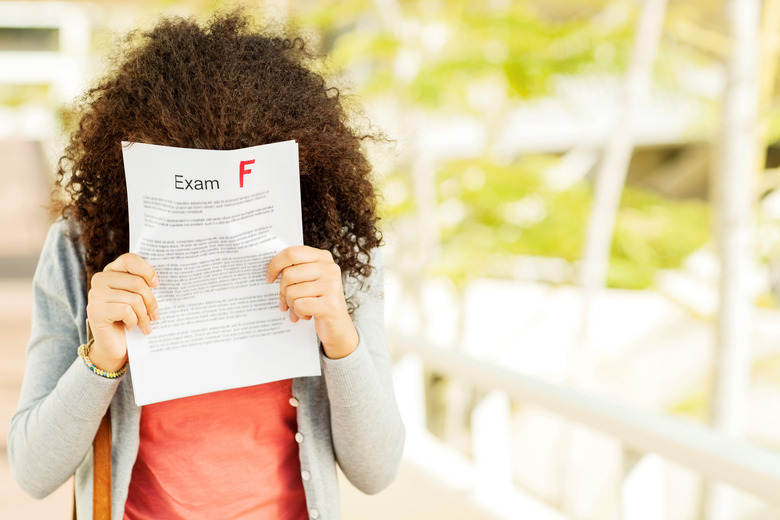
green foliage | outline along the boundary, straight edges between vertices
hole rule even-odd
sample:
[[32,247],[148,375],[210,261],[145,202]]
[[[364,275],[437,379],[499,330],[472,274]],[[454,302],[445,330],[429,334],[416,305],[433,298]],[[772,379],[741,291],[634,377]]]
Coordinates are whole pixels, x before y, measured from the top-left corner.
[[707,421],[710,404],[710,400],[706,393],[706,386],[701,382],[695,389],[693,389],[679,401],[670,406],[668,413],[678,416],[683,416],[695,421]]
[[628,187],[624,190],[615,230],[612,251],[612,265],[608,274],[608,285],[636,289],[650,286],[655,270],[678,268],[684,258],[707,243],[709,227],[708,208],[704,202],[696,200],[668,200],[653,194]]
[[[386,10],[389,3],[382,4],[368,0],[310,2],[293,9],[294,25],[315,28],[335,70],[349,71],[356,92],[364,98],[391,97],[401,111],[411,114],[442,112],[494,117],[483,112],[492,104],[500,110],[548,93],[552,77],[591,71],[613,72],[625,69],[630,53],[637,3],[604,0],[475,2],[466,0],[438,1],[399,1],[400,11]],[[531,156],[510,164],[498,164],[482,158],[448,162],[437,174],[441,255],[435,269],[461,284],[474,276],[511,277],[513,260],[521,255],[559,257],[575,263],[583,252],[591,198],[590,187],[584,183],[563,191],[553,191],[544,183],[543,172],[558,160],[548,156]],[[625,191],[616,227],[607,285],[636,289],[651,286],[656,270],[676,267],[691,252],[705,243],[708,234],[707,211],[701,202],[669,201],[629,188]],[[414,212],[411,179],[399,171],[383,179],[382,216],[390,222],[409,217]],[[479,90],[488,84],[501,90]]]
[[373,95],[391,92],[406,104],[430,110],[469,111],[469,88],[488,79],[498,79],[504,83],[510,96],[524,99],[546,94],[553,75],[577,72],[597,65],[602,70],[622,69],[627,61],[631,30],[630,19],[615,23],[602,21],[599,16],[607,2],[579,2],[588,7],[568,12],[566,16],[544,17],[537,10],[546,3],[525,1],[506,2],[505,6],[497,7],[487,2],[456,1],[440,2],[401,2],[404,23],[387,19],[387,13],[377,12],[375,3],[362,0],[351,0],[347,2],[325,1],[295,12],[295,25],[318,27],[334,65],[343,70],[370,70],[359,87],[362,94]]
[[767,145],[777,145],[780,141],[780,107],[772,107],[767,117],[767,124],[766,141]]
[[44,105],[48,103],[52,96],[50,87],[46,85],[0,85],[0,106],[13,107],[19,107],[28,104],[40,104]]
[[[527,156],[514,164],[504,165],[481,159],[451,161],[437,173],[439,221],[442,244],[441,259],[435,269],[460,284],[473,277],[512,277],[512,263],[521,255],[557,257],[573,262],[580,259],[583,251],[591,201],[589,184],[581,183],[562,191],[551,190],[544,181],[543,172],[558,160],[552,156]],[[708,242],[708,208],[703,202],[694,200],[669,200],[628,186],[624,192],[618,214],[608,276],[608,286],[640,290],[652,285],[654,275],[659,270],[679,267],[684,258]],[[414,210],[411,198],[400,196],[411,191],[397,173],[384,181],[394,193],[391,202],[386,199],[382,209],[384,217],[391,222]]]

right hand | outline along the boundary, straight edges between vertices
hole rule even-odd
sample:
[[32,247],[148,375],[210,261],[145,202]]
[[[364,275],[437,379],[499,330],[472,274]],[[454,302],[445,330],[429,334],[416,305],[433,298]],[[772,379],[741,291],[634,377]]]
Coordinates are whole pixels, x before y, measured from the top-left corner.
[[125,332],[137,326],[145,335],[152,332],[150,322],[159,319],[158,304],[151,290],[159,284],[155,270],[141,257],[132,253],[126,253],[107,265],[102,272],[96,273],[91,280],[91,288],[88,294],[87,314],[94,341],[90,351],[90,359],[95,366],[106,371],[120,370],[127,360],[127,346]]

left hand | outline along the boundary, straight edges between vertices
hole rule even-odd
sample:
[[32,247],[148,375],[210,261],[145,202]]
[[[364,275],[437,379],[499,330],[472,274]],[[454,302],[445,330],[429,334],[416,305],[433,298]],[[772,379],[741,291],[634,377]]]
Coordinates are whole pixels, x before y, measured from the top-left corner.
[[290,311],[290,318],[293,323],[301,319],[314,319],[316,332],[322,344],[326,356],[333,359],[345,357],[354,351],[358,344],[359,337],[349,314],[344,295],[340,268],[334,261],[331,252],[306,246],[294,246],[282,250],[269,262],[265,279],[270,283],[280,276],[280,308],[283,312]]

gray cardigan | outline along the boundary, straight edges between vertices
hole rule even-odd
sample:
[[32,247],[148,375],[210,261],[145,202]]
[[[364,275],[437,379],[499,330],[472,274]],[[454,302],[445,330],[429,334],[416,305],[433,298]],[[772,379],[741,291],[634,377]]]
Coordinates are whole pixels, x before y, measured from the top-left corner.
[[[14,479],[31,496],[42,499],[63,484],[75,471],[78,515],[81,520],[92,518],[92,443],[97,427],[110,403],[112,411],[112,519],[121,520],[139,443],[140,408],[134,403],[130,370],[119,380],[106,379],[92,373],[77,355],[77,346],[85,342],[86,294],[84,271],[84,253],[78,238],[72,238],[65,221],[59,220],[49,231],[33,281],[34,298],[31,339],[27,348],[26,368],[18,407],[11,420],[7,449]],[[357,349],[344,359],[332,360],[321,355],[322,376],[295,378],[291,390],[299,402],[297,409],[298,431],[303,435],[299,453],[308,510],[311,518],[336,519],[340,517],[335,462],[356,487],[366,493],[378,493],[394,479],[401,456],[405,434],[392,390],[391,365],[384,332],[382,290],[383,268],[379,251],[371,257],[376,268],[364,290],[354,281],[345,280],[345,291],[359,304],[352,317],[361,338]],[[214,370],[230,368],[215,365]]]

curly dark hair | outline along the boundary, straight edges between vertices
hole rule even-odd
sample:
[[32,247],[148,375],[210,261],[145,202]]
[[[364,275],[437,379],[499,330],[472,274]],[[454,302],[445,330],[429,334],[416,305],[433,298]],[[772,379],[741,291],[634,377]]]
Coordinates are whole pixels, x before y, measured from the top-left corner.
[[99,271],[129,248],[127,202],[121,146],[121,140],[179,147],[226,150],[288,140],[298,141],[304,239],[307,245],[330,251],[343,273],[364,277],[371,273],[369,251],[383,240],[376,226],[376,195],[370,180],[371,166],[361,150],[364,139],[382,139],[378,134],[354,131],[347,123],[347,112],[338,89],[327,86],[323,77],[309,68],[315,57],[301,38],[282,37],[256,26],[243,12],[216,15],[204,25],[182,18],[162,19],[153,30],[129,34],[108,75],[84,94],[76,106],[79,120],[57,168],[58,187],[53,196],[54,211],[78,224],[86,255],[87,276]]

